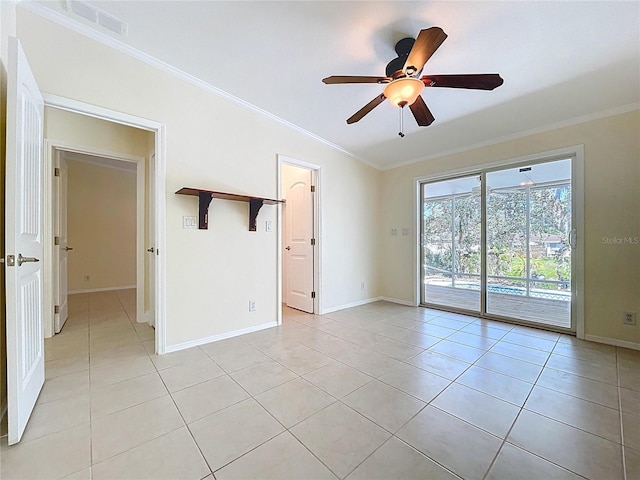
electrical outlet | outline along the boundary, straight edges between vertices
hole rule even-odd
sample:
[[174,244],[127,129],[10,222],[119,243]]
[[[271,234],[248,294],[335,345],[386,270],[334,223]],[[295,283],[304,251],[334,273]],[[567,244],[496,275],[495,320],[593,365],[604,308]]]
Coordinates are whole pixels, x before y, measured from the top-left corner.
[[90,276],[89,275],[85,275],[84,277],[84,281],[87,282],[91,281],[90,280]]
[[256,310],[256,302],[253,300],[249,300],[249,312],[255,312]]
[[637,312],[624,312],[623,317],[623,323],[627,325],[636,325],[637,323]]
[[272,232],[272,221],[266,221],[265,224],[265,231],[268,232]]
[[361,290],[365,290],[365,284],[363,281],[361,284]]

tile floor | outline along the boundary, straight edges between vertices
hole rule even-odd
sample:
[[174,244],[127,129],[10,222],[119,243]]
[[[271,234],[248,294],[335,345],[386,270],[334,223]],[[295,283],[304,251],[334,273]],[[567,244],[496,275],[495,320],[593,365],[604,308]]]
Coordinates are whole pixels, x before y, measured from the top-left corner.
[[545,478],[640,479],[640,352],[580,341],[567,336],[460,315],[381,302],[317,317],[285,308],[283,326],[159,357],[153,354],[153,329],[134,322],[135,291],[123,291],[71,296],[71,316],[62,334],[46,341],[46,382],[21,444],[9,448],[2,439],[2,479],[298,479],[540,479]]

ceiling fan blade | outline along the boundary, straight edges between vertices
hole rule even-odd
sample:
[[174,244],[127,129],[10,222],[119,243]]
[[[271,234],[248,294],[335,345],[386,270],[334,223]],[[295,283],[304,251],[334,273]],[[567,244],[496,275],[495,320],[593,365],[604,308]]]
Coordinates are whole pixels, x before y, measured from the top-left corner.
[[462,74],[458,75],[427,75],[420,77],[427,87],[443,87],[488,90],[492,90],[502,85],[504,81],[499,74]]
[[384,94],[380,94],[371,101],[348,119],[347,120],[347,124],[351,124],[359,121],[372,110],[381,103],[385,100]]
[[432,27],[430,28],[421,30],[410,52],[403,68],[403,72],[408,75],[413,75],[421,71],[427,61],[439,47],[448,36],[440,27]]
[[366,83],[375,83],[379,84],[388,83],[393,79],[387,77],[369,76],[331,76],[323,79],[323,83],[328,84],[335,84]]
[[409,106],[419,126],[429,126],[435,119],[421,96],[418,96],[415,102]]

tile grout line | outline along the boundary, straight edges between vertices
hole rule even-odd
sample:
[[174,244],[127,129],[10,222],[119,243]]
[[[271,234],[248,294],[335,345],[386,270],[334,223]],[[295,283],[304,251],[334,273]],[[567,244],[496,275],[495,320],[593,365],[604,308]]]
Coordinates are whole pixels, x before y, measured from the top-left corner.
[[627,467],[625,447],[624,426],[623,420],[622,401],[621,396],[620,373],[619,364],[620,366],[619,351],[615,346],[616,362],[616,380],[618,397],[619,411],[620,426],[621,444],[621,455],[623,471],[623,476],[624,480],[627,480]]

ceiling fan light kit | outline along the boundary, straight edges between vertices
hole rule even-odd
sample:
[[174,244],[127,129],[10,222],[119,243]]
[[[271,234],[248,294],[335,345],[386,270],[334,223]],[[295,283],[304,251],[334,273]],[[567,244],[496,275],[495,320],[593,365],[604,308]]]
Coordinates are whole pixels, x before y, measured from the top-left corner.
[[421,80],[414,77],[403,77],[388,83],[384,89],[383,93],[390,103],[396,106],[404,106],[413,104],[424,89],[425,85]]
[[[385,84],[384,91],[347,120],[348,125],[357,122],[387,98],[391,104],[402,108],[408,105],[419,126],[429,126],[435,119],[421,96],[424,87],[439,87],[486,90],[492,90],[503,84],[503,80],[499,74],[426,75],[419,77],[426,63],[448,36],[440,27],[432,27],[421,31],[416,39],[405,38],[396,43],[395,50],[399,57],[390,61],[386,68],[386,76],[331,76],[323,79],[323,83],[328,84],[370,83]],[[399,136],[404,137],[402,129],[402,113]]]

